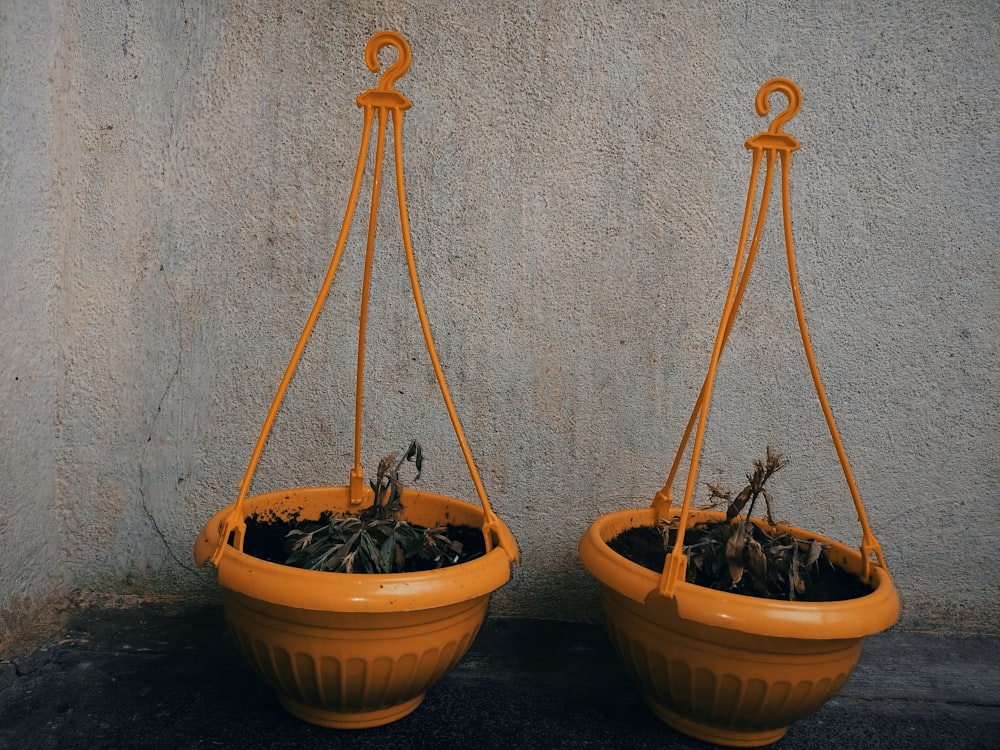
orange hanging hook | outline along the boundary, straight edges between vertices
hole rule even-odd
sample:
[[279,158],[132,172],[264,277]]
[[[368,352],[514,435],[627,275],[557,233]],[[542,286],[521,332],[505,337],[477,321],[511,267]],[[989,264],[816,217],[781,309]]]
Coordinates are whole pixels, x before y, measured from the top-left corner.
[[769,80],[761,87],[756,96],[755,103],[756,112],[760,116],[766,116],[770,110],[770,104],[769,99],[771,94],[777,92],[783,94],[788,102],[786,108],[775,117],[767,131],[772,134],[779,134],[784,124],[794,117],[798,112],[801,106],[802,98],[801,91],[797,85],[789,79],[777,77]]
[[408,42],[398,33],[394,31],[382,31],[372,36],[367,43],[364,52],[366,65],[371,72],[378,73],[381,67],[378,58],[380,51],[387,46],[395,48],[398,54],[397,60],[383,73],[378,86],[378,91],[390,91],[397,80],[409,69],[411,62],[411,52]]
[[755,109],[759,116],[766,116],[770,111],[770,96],[774,93],[781,93],[787,100],[787,106],[775,116],[767,131],[755,135],[746,142],[746,148],[774,149],[780,151],[793,151],[799,148],[800,142],[792,136],[782,131],[782,127],[798,113],[802,102],[801,90],[792,80],[777,77],[769,80],[759,90],[755,99]]
[[410,100],[393,88],[396,81],[409,69],[411,62],[411,51],[408,42],[397,32],[388,30],[377,33],[370,38],[365,47],[364,56],[366,65],[371,72],[378,73],[381,69],[378,57],[381,50],[388,46],[394,48],[398,55],[396,61],[383,72],[377,88],[366,91],[357,98],[357,105],[362,106],[371,106],[405,110],[412,106]]

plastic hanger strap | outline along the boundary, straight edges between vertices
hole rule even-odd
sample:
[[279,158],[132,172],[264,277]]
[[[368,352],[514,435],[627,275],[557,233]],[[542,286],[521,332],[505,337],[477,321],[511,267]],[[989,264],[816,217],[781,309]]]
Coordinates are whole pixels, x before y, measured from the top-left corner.
[[401,228],[410,282],[421,328],[434,373],[448,414],[484,513],[483,533],[487,551],[499,545],[513,563],[519,560],[518,548],[511,534],[504,530],[493,512],[446,382],[445,377],[434,343],[420,288],[411,238],[405,195],[401,116],[394,118],[395,128],[395,168]]
[[[696,480],[704,433],[717,366],[745,292],[753,263],[756,257],[767,212],[776,162],[781,159],[781,193],[784,236],[790,281],[799,330],[815,388],[862,527],[861,553],[864,561],[864,578],[871,578],[872,558],[885,569],[882,551],[872,532],[821,382],[808,333],[799,288],[792,240],[789,179],[791,153],[800,146],[797,140],[781,131],[782,126],[797,113],[801,104],[801,92],[789,79],[776,78],[764,84],[756,98],[756,111],[763,116],[769,112],[769,95],[778,91],[786,96],[789,104],[774,119],[768,131],[749,139],[745,145],[753,151],[753,163],[738,252],[708,371],[686,427],[665,484],[654,496],[652,506],[662,518],[672,509],[671,486],[694,429],[695,433],[690,466],[674,547],[667,556],[659,584],[660,594],[673,598],[679,582],[685,578],[687,559],[683,552],[683,540],[689,521],[691,501]],[[753,214],[754,199],[761,161],[766,153],[767,162],[761,201],[748,255],[743,258]]]
[[343,223],[331,261],[318,294],[266,416],[241,483],[233,511],[229,516],[220,530],[218,545],[210,560],[213,565],[218,566],[231,533],[236,532],[232,546],[242,551],[243,537],[246,527],[243,506],[264,448],[285,395],[332,285],[343,254],[359,195],[366,162],[373,112],[369,107],[365,114],[365,121],[358,160]]
[[365,61],[370,71],[379,72],[378,53],[386,46],[393,46],[398,52],[397,61],[383,73],[377,89],[371,89],[358,97],[357,102],[366,111],[360,151],[343,224],[327,274],[268,412],[241,484],[234,508],[221,525],[219,543],[209,561],[217,567],[231,534],[235,548],[241,550],[246,526],[243,505],[276,416],[331,287],[343,254],[359,195],[366,164],[372,126],[377,113],[378,121],[375,163],[361,303],[355,407],[354,461],[349,480],[350,503],[356,505],[370,501],[372,491],[365,483],[360,459],[363,397],[364,356],[377,214],[384,154],[384,145],[388,118],[393,120],[395,171],[402,233],[410,279],[419,319],[434,371],[450,418],[484,511],[483,531],[487,552],[499,545],[513,563],[519,558],[517,545],[512,535],[493,513],[455,410],[434,345],[420,290],[410,235],[404,188],[402,150],[402,112],[412,105],[407,98],[392,89],[392,85],[409,68],[411,57],[409,45],[400,34],[385,30],[373,36],[365,47]]

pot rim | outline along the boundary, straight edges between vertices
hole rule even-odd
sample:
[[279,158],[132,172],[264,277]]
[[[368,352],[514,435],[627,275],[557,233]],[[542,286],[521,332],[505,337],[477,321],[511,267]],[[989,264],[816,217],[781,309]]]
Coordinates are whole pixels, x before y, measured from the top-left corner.
[[[487,595],[505,584],[511,577],[511,559],[503,546],[496,546],[482,557],[457,565],[435,570],[388,574],[342,573],[308,570],[262,560],[226,544],[218,566],[218,582],[225,589],[280,606],[319,611],[377,613],[421,610],[456,604]],[[484,517],[483,508],[455,498],[428,492],[407,490],[408,504],[419,505],[422,524],[429,518],[437,519],[434,523],[454,522],[482,527]],[[334,506],[348,497],[348,487],[311,487],[281,490],[245,498],[244,510],[248,515],[267,507],[286,507],[296,498],[315,501],[326,499]],[[234,503],[217,512],[205,525],[195,545],[195,560],[203,564],[216,546],[219,530],[236,507]],[[501,538],[513,538],[505,524],[497,518]],[[330,507],[336,512],[344,509],[340,507]]]
[[[884,568],[873,565],[872,593],[859,598],[827,602],[796,602],[766,599],[716,590],[683,581],[678,582],[673,599],[678,615],[684,619],[719,628],[767,636],[819,639],[863,637],[887,629],[897,621],[899,614],[899,597],[890,575]],[[594,521],[581,538],[578,553],[585,567],[604,586],[640,604],[665,604],[670,600],[660,592],[661,575],[630,561],[612,550],[607,542],[629,528],[655,525],[658,513],[651,507],[639,509],[627,509],[602,515]],[[829,544],[834,561],[856,572],[861,570],[863,561],[859,551],[815,532],[784,525],[788,531]],[[722,511],[691,510],[690,523],[725,519]]]

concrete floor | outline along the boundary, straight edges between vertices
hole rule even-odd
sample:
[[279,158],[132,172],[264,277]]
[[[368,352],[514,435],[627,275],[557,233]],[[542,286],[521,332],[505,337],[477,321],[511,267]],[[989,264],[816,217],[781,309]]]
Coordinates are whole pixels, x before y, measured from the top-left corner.
[[[616,658],[600,625],[526,620],[489,619],[464,661],[429,692],[423,704],[412,715],[382,728],[348,731],[324,729],[301,722],[284,711],[271,692],[245,665],[230,640],[219,607],[148,603],[126,609],[84,608],[74,614],[55,637],[19,656],[0,661],[0,748],[102,748],[454,748],[711,748],[662,724],[645,706]],[[775,748],[893,749],[1000,747],[1000,638],[934,636],[891,632],[868,639],[858,668],[844,689],[818,712],[792,726]]]

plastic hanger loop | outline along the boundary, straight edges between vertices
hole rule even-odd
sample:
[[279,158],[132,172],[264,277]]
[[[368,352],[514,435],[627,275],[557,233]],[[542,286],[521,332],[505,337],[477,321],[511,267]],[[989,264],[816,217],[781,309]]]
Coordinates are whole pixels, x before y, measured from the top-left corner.
[[787,107],[776,115],[772,121],[768,130],[770,134],[778,134],[782,132],[782,127],[797,114],[800,109],[802,101],[801,91],[798,86],[788,79],[782,78],[772,78],[761,87],[756,96],[755,107],[757,114],[762,117],[768,115],[770,111],[770,96],[774,93],[780,93],[787,98]]
[[379,54],[384,47],[391,46],[396,50],[398,55],[397,60],[383,73],[376,90],[383,91],[391,91],[396,81],[409,69],[411,62],[411,51],[408,43],[399,33],[392,31],[382,31],[372,36],[366,44],[364,54],[366,65],[371,72],[376,73],[380,72]]

